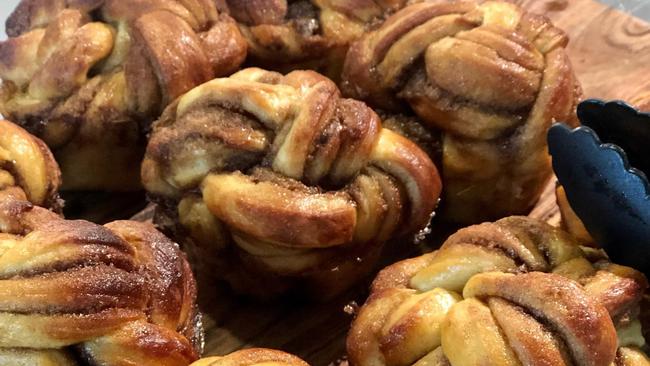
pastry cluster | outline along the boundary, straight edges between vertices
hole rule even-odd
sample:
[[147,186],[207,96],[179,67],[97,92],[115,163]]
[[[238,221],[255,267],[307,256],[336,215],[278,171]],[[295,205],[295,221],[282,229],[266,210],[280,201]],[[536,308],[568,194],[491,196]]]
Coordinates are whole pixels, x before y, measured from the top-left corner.
[[[552,172],[546,145],[546,132],[553,121],[562,120],[575,124],[575,108],[580,92],[565,52],[568,37],[544,18],[524,12],[513,4],[502,2],[429,2],[409,4],[376,3],[377,13],[390,17],[350,39],[340,90],[333,81],[311,71],[299,70],[284,74],[252,67],[198,86],[171,103],[153,127],[142,167],[143,186],[158,205],[157,222],[184,245],[198,271],[226,279],[239,291],[264,296],[304,287],[328,294],[338,293],[369,271],[384,242],[424,229],[441,193],[437,171],[430,159],[441,167],[443,218],[461,222],[475,222],[526,212],[534,205]],[[308,2],[229,2],[229,7],[253,50],[261,46],[250,35],[295,28],[300,22],[293,18]],[[282,52],[292,47],[276,46],[271,53],[283,61],[295,60]],[[319,20],[322,27],[330,11],[322,7]],[[378,108],[376,113],[358,99]]]
[[117,221],[102,226],[79,220],[66,220],[51,209],[60,207],[57,192],[60,174],[52,155],[43,142],[10,122],[0,120],[0,282],[0,365],[59,366],[121,365],[158,366],[308,366],[305,362],[294,356],[278,351],[259,349],[242,350],[226,356],[199,359],[203,346],[203,329],[196,302],[196,284],[189,265],[178,246],[148,224],[131,221]]
[[131,190],[140,188],[139,167],[146,142],[145,135],[149,125],[169,102],[198,84],[234,72],[245,59],[247,46],[235,22],[226,14],[220,13],[213,1],[187,1],[153,0],[55,1],[23,0],[7,21],[6,31],[10,38],[0,44],[0,111],[4,117],[20,124],[45,141],[52,149],[63,171],[63,188],[67,190]]
[[443,183],[443,216],[448,220],[469,223],[526,213],[537,200],[551,172],[544,134],[553,120],[576,123],[574,108],[581,93],[565,52],[567,36],[542,16],[530,14],[510,3],[500,1],[304,0],[221,0],[55,1],[23,0],[6,23],[10,39],[0,44],[0,112],[43,139],[52,149],[63,171],[63,188],[73,190],[127,190],[141,187],[138,172],[150,125],[168,105],[197,85],[236,72],[243,63],[287,73],[296,69],[316,69],[340,84],[342,95],[366,102],[379,113],[388,127],[418,143],[440,167]]
[[54,366],[115,365],[163,366],[309,366],[305,362],[294,356],[278,351],[263,349],[247,349],[221,357],[211,357],[198,360],[203,346],[203,331],[200,314],[196,305],[196,284],[188,263],[178,246],[148,224],[131,221],[118,221],[102,226],[79,220],[65,220],[50,209],[59,205],[57,192],[60,174],[52,155],[43,142],[11,122],[0,121],[0,260],[0,365]]
[[[582,94],[566,54],[567,36],[546,19],[503,1],[375,0],[22,0],[5,25],[9,39],[0,43],[0,114],[18,124],[0,120],[0,365],[71,366],[91,365],[230,366],[309,366],[301,359],[279,351],[255,348],[202,360],[203,330],[196,302],[198,286],[224,279],[238,292],[266,299],[295,290],[321,300],[339,294],[372,272],[386,244],[411,243],[426,233],[440,197],[444,219],[462,223],[493,221],[459,229],[437,251],[390,265],[375,278],[368,301],[359,309],[346,342],[351,366],[420,366],[533,365],[650,366],[645,339],[650,319],[647,277],[634,269],[613,264],[584,232],[558,190],[558,199],[571,234],[523,216],[534,205],[552,173],[545,133],[554,120],[576,125],[575,108]],[[156,207],[154,222],[180,246],[149,224],[121,220],[104,225],[63,219],[58,188],[68,190],[145,190]]]
[[650,359],[640,350],[645,344],[640,320],[648,309],[640,304],[649,284],[643,274],[633,269],[610,263],[601,251],[582,247],[566,232],[529,218],[513,216],[495,222],[471,226],[460,230],[448,238],[439,250],[391,265],[381,272],[373,283],[371,295],[356,317],[347,340],[348,353],[352,365],[480,365],[487,359],[491,365],[648,365]]
[[177,236],[185,239],[185,248],[195,260],[198,272],[221,273],[240,291],[262,295],[282,292],[292,287],[301,287],[324,296],[344,289],[371,269],[383,243],[396,236],[416,233],[428,224],[440,192],[440,181],[435,167],[427,155],[410,140],[382,127],[379,117],[363,103],[342,97],[332,81],[312,71],[295,71],[285,75],[250,67],[227,78],[213,80],[191,90],[169,106],[154,126],[142,168],[143,184],[158,206],[158,222],[164,226],[169,222]]

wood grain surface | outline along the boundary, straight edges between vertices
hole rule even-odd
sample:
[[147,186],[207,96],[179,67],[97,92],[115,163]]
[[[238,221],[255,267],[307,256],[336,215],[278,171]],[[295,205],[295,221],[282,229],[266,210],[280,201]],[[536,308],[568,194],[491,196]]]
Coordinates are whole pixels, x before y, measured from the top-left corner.
[[[258,303],[234,296],[225,288],[218,287],[202,288],[201,303],[206,331],[205,355],[225,354],[241,348],[255,346],[281,349],[296,354],[315,366],[334,364],[345,355],[345,337],[356,303],[362,303],[367,293],[366,282],[337,299],[328,303],[310,304],[300,298],[292,298],[276,303]],[[547,0],[516,1],[528,9],[544,13],[571,36],[569,52],[586,97],[627,100],[650,109],[650,25],[636,18],[591,0]],[[538,205],[530,215],[556,224],[560,221],[553,190],[554,182],[550,182]],[[403,255],[408,256],[416,255],[440,242],[454,229],[434,226],[432,235],[427,246],[413,244],[404,254],[405,243],[401,243]],[[139,215],[139,219],[145,219],[150,215],[150,210]]]
[[642,20],[592,0],[520,0],[516,2],[530,10],[547,15],[558,26],[566,31],[570,37],[570,43],[568,49],[574,68],[582,85],[586,98],[622,99],[650,109],[650,25]]

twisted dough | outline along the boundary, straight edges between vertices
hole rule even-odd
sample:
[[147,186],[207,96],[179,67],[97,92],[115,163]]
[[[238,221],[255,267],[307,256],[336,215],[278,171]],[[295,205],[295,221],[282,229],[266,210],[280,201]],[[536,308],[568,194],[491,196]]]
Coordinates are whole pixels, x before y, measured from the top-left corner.
[[392,16],[377,30],[366,34],[349,48],[343,72],[343,93],[389,111],[409,113],[407,105],[429,129],[441,131],[441,154],[444,188],[445,217],[458,222],[479,222],[525,212],[533,206],[551,174],[550,159],[546,150],[546,132],[553,120],[576,124],[575,107],[580,95],[580,90],[564,48],[569,40],[562,31],[552,26],[546,18],[526,13],[514,5],[505,2],[487,1],[480,4],[473,1],[430,1],[408,6]]
[[23,0],[7,21],[7,32],[12,38],[0,43],[0,76],[3,81],[0,91],[0,110],[4,116],[16,121],[43,139],[52,149],[63,170],[64,189],[87,189],[126,190],[139,188],[139,165],[144,148],[144,135],[151,120],[157,117],[165,105],[194,86],[218,76],[225,75],[237,69],[246,56],[246,43],[233,20],[224,14],[219,14],[213,1],[204,0],[185,1],[167,0],[148,0],[126,1],[117,0],[53,1]]
[[86,365],[171,365],[186,366],[198,358],[202,342],[200,319],[195,303],[196,287],[189,264],[176,245],[149,225],[130,221],[117,221],[102,227],[85,221],[67,221],[52,212],[7,194],[3,191],[0,195],[0,361],[3,365],[63,366]]
[[[440,193],[440,182],[434,164],[414,143],[382,127],[378,116],[361,102],[340,98],[338,89],[332,81],[312,71],[296,71],[286,75],[252,68],[243,70],[226,79],[216,79],[191,90],[169,106],[154,127],[142,167],[143,184],[153,198],[159,202],[163,221],[178,223],[193,241],[186,249],[195,252],[202,262],[220,260],[229,268],[225,272],[241,272],[228,278],[241,291],[257,293],[280,292],[293,281],[304,281],[321,294],[340,291],[367,270],[383,242],[398,235],[411,234],[426,227]],[[218,264],[210,263],[208,270],[213,273]]]
[[267,349],[254,348],[237,351],[222,357],[209,357],[195,362],[190,366],[277,366],[309,366],[306,362],[295,356],[279,351]]
[[648,365],[650,361],[639,349],[644,343],[639,321],[640,301],[649,284],[643,274],[630,268],[609,263],[601,253],[590,249],[583,249],[565,232],[529,218],[512,216],[493,223],[485,223],[462,229],[451,236],[438,251],[394,264],[381,271],[372,286],[372,293],[354,321],[347,343],[351,365],[458,365],[493,365]]
[[345,54],[350,43],[376,24],[382,21],[391,13],[404,6],[407,0],[301,0],[297,1],[277,0],[226,0],[231,15],[239,22],[241,31],[249,43],[249,52],[256,63],[264,67],[286,71],[297,68],[307,68],[314,69],[334,78],[338,78]]
[[0,191],[10,191],[17,197],[28,200],[32,203],[58,211],[61,205],[58,196],[58,189],[60,185],[60,172],[57,164],[47,146],[39,139],[33,136],[18,126],[6,120],[0,120]]

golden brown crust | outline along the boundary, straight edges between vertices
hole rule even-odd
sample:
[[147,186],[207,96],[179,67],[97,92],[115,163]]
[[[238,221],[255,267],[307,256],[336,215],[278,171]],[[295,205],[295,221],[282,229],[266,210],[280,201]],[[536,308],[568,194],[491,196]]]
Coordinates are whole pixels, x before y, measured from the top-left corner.
[[7,190],[16,187],[23,191],[26,199],[34,204],[58,211],[61,204],[57,194],[61,181],[59,168],[50,151],[43,141],[31,135],[20,127],[6,120],[0,120],[0,190]]
[[[495,297],[526,309],[533,316],[540,318],[559,334],[571,348],[571,356],[575,359],[577,364],[608,365],[614,357],[617,344],[615,327],[608,319],[607,310],[597,301],[593,301],[580,287],[578,283],[568,280],[558,275],[532,272],[518,275],[499,273],[484,273],[472,277],[463,290],[463,298],[490,298]],[[534,352],[539,343],[535,338],[530,339],[518,338],[522,343],[520,349],[515,349],[516,354]],[[509,321],[518,321],[513,317],[505,317],[503,313],[495,311],[496,318],[502,324]],[[495,309],[501,308],[493,305]]]
[[596,246],[595,242],[580,219],[570,206],[564,188],[558,185],[555,190],[556,194],[556,199],[560,212],[562,220],[562,227],[574,236],[582,245],[591,246]]
[[0,89],[0,111],[7,117],[22,125],[43,139],[52,149],[63,170],[65,190],[132,190],[140,187],[138,169],[144,147],[144,136],[151,122],[169,102],[193,87],[216,76],[223,76],[235,70],[244,61],[247,46],[234,21],[227,14],[220,14],[212,1],[141,0],[67,1],[62,0],[39,2],[23,0],[8,21],[8,33],[14,36],[0,44],[0,76],[4,80]]
[[416,114],[425,126],[441,133],[441,158],[444,185],[443,216],[454,221],[473,223],[526,212],[534,205],[551,173],[550,159],[546,151],[546,132],[553,120],[576,124],[575,107],[580,95],[580,89],[565,52],[567,37],[545,18],[527,13],[510,3],[495,1],[478,2],[472,1],[443,2],[433,1],[409,5],[392,16],[376,30],[366,34],[349,48],[343,72],[342,89],[345,95],[364,100],[377,107],[395,112]]
[[639,271],[611,264],[596,252],[587,254],[567,233],[543,223],[524,217],[509,217],[493,223],[485,223],[462,229],[450,237],[438,251],[397,263],[382,270],[373,283],[370,297],[358,313],[347,339],[348,354],[352,365],[420,365],[430,361],[434,364],[477,365],[489,358],[492,364],[559,365],[618,365],[626,355],[632,363],[647,357],[635,348],[644,345],[639,326],[639,313],[643,314],[642,297],[648,287],[647,279]]
[[297,357],[280,351],[258,348],[252,348],[234,352],[225,356],[215,357],[208,357],[195,362],[190,366],[255,366],[259,365],[272,366],[309,366],[306,362]]
[[0,358],[4,364],[59,365],[77,365],[77,359],[92,364],[172,365],[185,366],[198,358],[202,345],[202,331],[195,301],[196,293],[194,278],[184,255],[176,245],[148,224],[126,221],[118,221],[102,226],[83,221],[68,221],[45,209],[3,194],[0,198],[0,235],[3,244],[0,253],[0,333]]
[[405,5],[407,0],[301,0],[297,1],[277,0],[250,0],[246,1],[228,0],[227,4],[231,15],[239,22],[241,30],[248,42],[252,61],[254,65],[286,72],[290,70],[307,68],[317,70],[332,78],[338,79],[348,45],[389,15]]
[[616,360],[613,365],[620,366],[650,366],[650,358],[643,352],[639,349],[635,347],[621,347],[618,352]]
[[[280,283],[326,281],[334,276],[343,279],[333,286],[340,290],[369,268],[383,243],[396,235],[413,234],[427,225],[440,191],[440,183],[435,166],[422,150],[404,137],[383,128],[377,115],[363,103],[343,98],[332,81],[312,71],[296,71],[284,76],[277,73],[252,68],[243,70],[226,79],[216,79],[189,91],[168,108],[154,127],[142,169],[143,182],[148,192],[161,203],[160,212],[184,228],[195,243],[187,248],[210,248],[200,254],[209,258],[224,257],[235,277],[256,278],[262,273],[266,279],[276,278]],[[273,286],[249,288],[248,279],[230,280],[246,292],[274,292]]]

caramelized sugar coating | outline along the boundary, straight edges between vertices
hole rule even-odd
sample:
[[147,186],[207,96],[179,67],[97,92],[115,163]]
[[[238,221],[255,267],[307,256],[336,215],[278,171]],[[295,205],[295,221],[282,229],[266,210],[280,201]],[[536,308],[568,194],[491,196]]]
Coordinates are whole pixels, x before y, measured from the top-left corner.
[[8,191],[14,196],[31,202],[37,205],[59,211],[61,207],[58,192],[61,180],[59,168],[50,151],[43,141],[30,134],[20,127],[6,120],[0,120],[0,191]]
[[226,0],[230,14],[237,20],[243,33],[249,44],[249,52],[253,64],[282,71],[299,68],[314,69],[336,79],[340,74],[341,67],[347,50],[351,42],[357,39],[364,33],[378,24],[406,4],[407,0],[249,0]]
[[527,212],[537,200],[552,171],[546,148],[546,133],[552,122],[561,121],[576,124],[575,108],[581,92],[565,51],[568,40],[565,34],[543,17],[527,13],[511,3],[495,1],[478,2],[470,1],[429,1],[408,6],[392,16],[378,29],[365,35],[350,48],[343,72],[342,90],[345,95],[366,101],[389,112],[414,113],[424,125],[440,134],[441,168],[445,190],[443,194],[444,215],[451,220],[461,222],[479,222]]
[[202,330],[195,302],[196,286],[189,264],[176,244],[147,224],[128,221],[118,221],[102,226],[85,221],[67,221],[50,211],[19,199],[5,191],[0,191],[0,363],[5,365],[57,366],[98,365],[186,366],[197,359],[202,345]]
[[643,295],[649,286],[646,279],[639,271],[609,263],[601,252],[581,247],[566,232],[529,218],[513,216],[491,223],[485,223],[464,228],[452,235],[438,251],[391,265],[379,273],[372,286],[372,293],[357,315],[347,340],[350,363],[355,366],[436,365],[603,365],[647,366],[650,360],[640,349],[644,344],[639,317]]
[[440,181],[435,167],[427,155],[411,141],[382,127],[379,117],[363,103],[350,99],[343,99],[332,81],[312,71],[296,71],[286,75],[250,67],[228,78],[216,79],[193,89],[168,107],[154,127],[142,167],[143,184],[152,198],[159,203],[158,220],[161,225],[174,227],[178,236],[188,238],[185,249],[195,257],[199,272],[224,277],[239,291],[264,296],[295,288],[311,291],[321,297],[343,290],[368,271],[384,242],[399,235],[413,235],[428,224],[440,192]]
[[309,366],[306,362],[295,356],[279,351],[267,349],[254,348],[234,352],[225,356],[205,358],[195,362],[190,366]]
[[139,167],[144,149],[144,135],[152,121],[170,101],[191,88],[216,76],[223,76],[236,70],[246,56],[246,42],[232,18],[218,12],[213,1],[141,0],[134,1],[108,0],[47,1],[23,0],[7,21],[7,33],[12,37],[0,44],[0,77],[3,81],[0,90],[0,112],[43,139],[52,149],[63,172],[63,190],[130,190],[139,188]]

